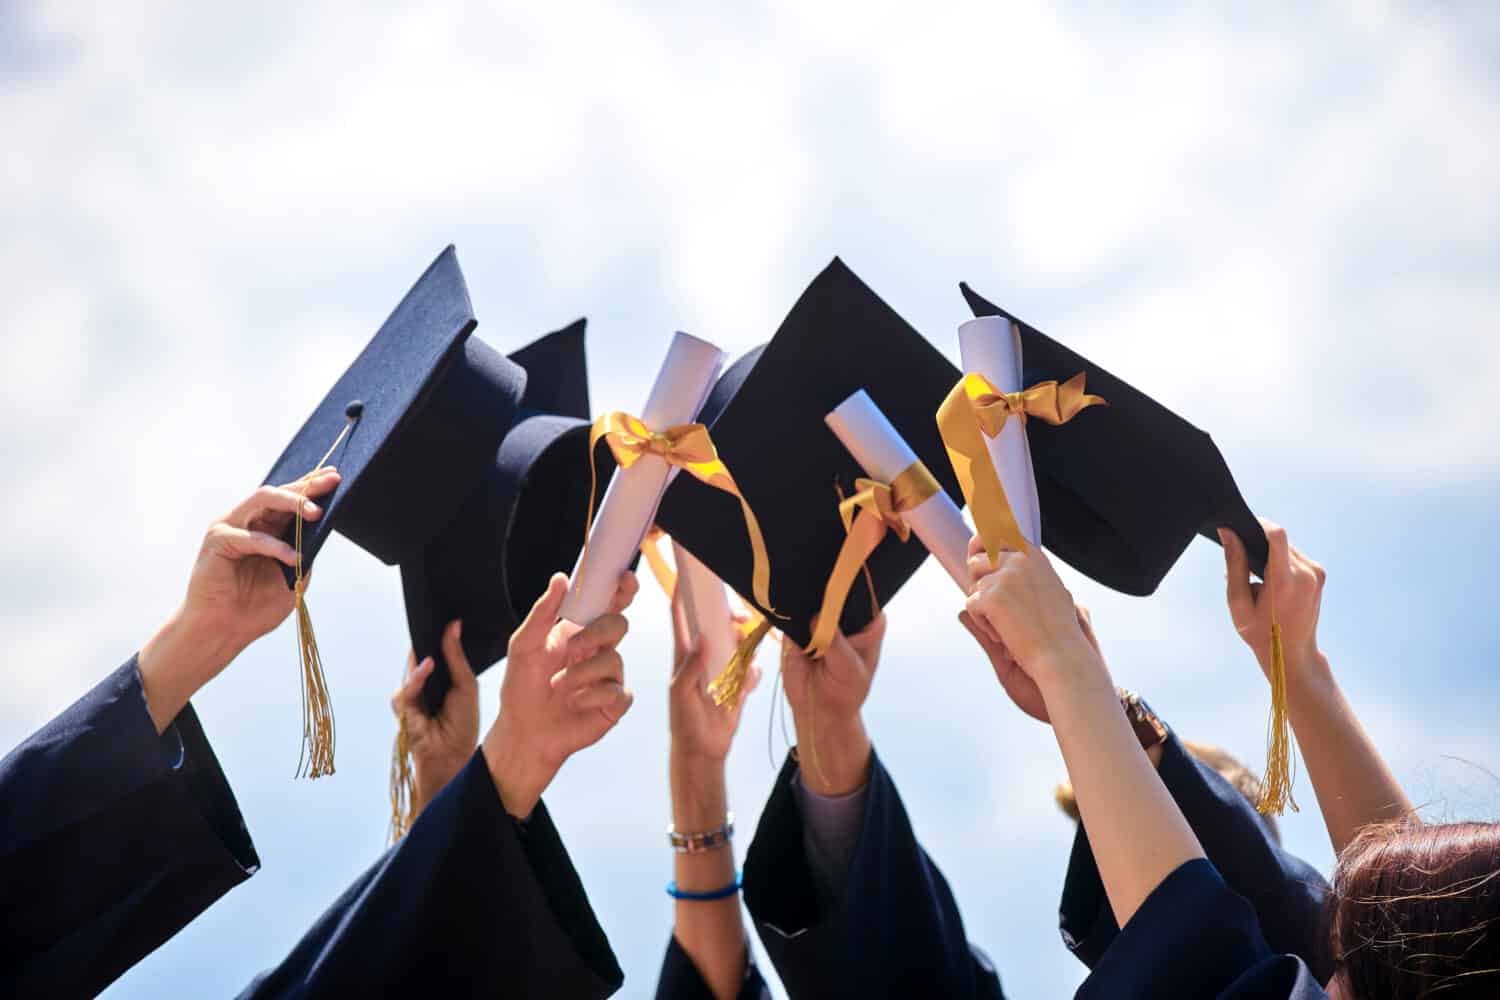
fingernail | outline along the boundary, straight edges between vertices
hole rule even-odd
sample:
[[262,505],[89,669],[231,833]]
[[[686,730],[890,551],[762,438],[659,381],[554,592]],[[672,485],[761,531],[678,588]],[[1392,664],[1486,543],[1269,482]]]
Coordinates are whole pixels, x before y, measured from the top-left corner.
[[455,638],[461,638],[463,627],[462,620],[458,620],[455,625]]
[[309,500],[305,500],[303,504],[305,513],[311,514],[318,513],[320,509],[317,504]]
[[1217,529],[1217,534],[1222,545],[1229,545],[1228,537],[1229,533],[1227,529],[1221,527]]

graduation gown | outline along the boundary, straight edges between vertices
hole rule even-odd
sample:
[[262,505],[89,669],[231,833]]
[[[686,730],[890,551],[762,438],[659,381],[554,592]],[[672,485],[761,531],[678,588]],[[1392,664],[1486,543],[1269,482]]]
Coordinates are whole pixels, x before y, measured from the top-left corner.
[[[1173,732],[1164,745],[1158,774],[1196,834],[1207,856],[1229,887],[1252,906],[1270,950],[1297,956],[1320,982],[1327,982],[1334,970],[1323,910],[1330,886],[1309,864],[1282,849],[1246,798],[1211,767],[1195,759]],[[1092,969],[1119,933],[1082,823],[1076,833],[1060,904],[1060,929],[1066,946]]]
[[763,943],[791,998],[914,996],[1003,998],[998,976],[988,958],[967,943],[958,907],[944,877],[919,844],[893,782],[877,756],[873,755],[862,826],[843,890],[827,907],[818,900],[804,847],[802,821],[793,785],[798,765],[789,754],[764,811],[744,864],[744,898]]
[[[690,957],[681,947],[674,934],[669,941],[659,978],[655,997],[659,1000],[714,1000],[714,995]],[[752,960],[747,962],[745,977],[735,1000],[769,1000],[771,994]]]
[[409,831],[335,901],[278,967],[260,976],[240,996],[247,998],[378,996],[519,998],[530,997],[603,998],[617,991],[624,978],[554,825],[542,802],[523,824],[506,812],[482,754],[478,752],[427,806]]
[[159,736],[152,723],[134,656],[0,761],[0,911],[5,915],[0,940],[0,997],[76,997],[96,994],[259,868],[259,861],[233,795],[191,705]]
[[1198,858],[1179,867],[1157,887],[1105,949],[1076,995],[1076,1000],[1154,1000],[1165,997],[1194,1000],[1318,1000],[1327,996],[1305,964],[1297,956],[1273,953],[1262,934],[1253,906],[1229,887],[1210,861]]

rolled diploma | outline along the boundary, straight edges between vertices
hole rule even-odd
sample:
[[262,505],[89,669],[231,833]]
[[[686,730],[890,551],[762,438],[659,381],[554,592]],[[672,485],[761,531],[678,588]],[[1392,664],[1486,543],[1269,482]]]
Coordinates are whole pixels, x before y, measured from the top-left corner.
[[701,645],[705,652],[708,677],[713,678],[728,664],[737,647],[732,615],[724,583],[686,549],[674,542],[673,553],[678,575],[677,586],[681,593],[690,633],[695,645]]
[[[888,483],[919,459],[866,392],[860,389],[825,416],[825,422],[871,478]],[[967,566],[967,548],[973,533],[957,506],[944,490],[940,490],[920,505],[902,515],[912,530],[964,592],[969,591],[970,577]]]
[[[1022,391],[1022,351],[1019,333],[1009,317],[987,316],[973,319],[961,324],[958,331],[963,371],[982,374],[1003,393]],[[988,450],[1021,534],[1033,545],[1039,544],[1041,537],[1040,510],[1033,468],[1024,421],[1009,418],[996,438],[986,438]]]
[[[619,578],[633,558],[653,521],[673,467],[657,455],[644,455],[627,469],[618,469],[598,507],[588,544],[574,571],[570,590],[564,601],[560,615],[568,621],[583,626],[607,611]],[[724,352],[714,345],[679,331],[673,339],[640,418],[655,432],[693,421],[708,395],[723,364]]]

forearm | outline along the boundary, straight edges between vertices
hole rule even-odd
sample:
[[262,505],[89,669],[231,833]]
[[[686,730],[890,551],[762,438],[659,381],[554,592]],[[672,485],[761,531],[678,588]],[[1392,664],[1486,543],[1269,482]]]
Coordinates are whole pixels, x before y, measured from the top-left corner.
[[196,692],[226,667],[240,651],[239,644],[198,624],[180,609],[142,647],[137,658],[138,669],[152,720],[157,732],[162,733],[182,711]]
[[[747,948],[738,894],[714,901],[676,900],[674,910],[674,935],[716,997],[734,998],[745,975]],[[683,833],[699,833],[717,829],[726,822],[728,815],[724,761],[717,759],[672,754],[669,768],[674,829]],[[735,861],[732,845],[699,853],[674,853],[674,878],[679,889],[689,892],[709,892],[731,884],[735,878]]]
[[1288,669],[1288,704],[1289,716],[1335,852],[1341,852],[1361,828],[1373,823],[1398,819],[1413,812],[1413,807],[1342,693],[1325,656],[1318,654],[1314,663],[1303,669]]
[[[1118,696],[1106,673],[1092,669],[1060,669],[1044,692],[1048,709],[1104,886],[1118,924],[1122,927],[1157,886],[1183,863],[1205,856],[1199,842],[1155,771],[1154,763],[1142,749],[1120,706]],[[1063,654],[1069,658],[1096,657],[1092,650],[1079,649]]]
[[812,708],[805,715],[794,717],[801,779],[806,787],[820,795],[838,797],[844,796],[864,786],[869,778],[872,756],[872,746],[859,715],[845,719],[819,719]]

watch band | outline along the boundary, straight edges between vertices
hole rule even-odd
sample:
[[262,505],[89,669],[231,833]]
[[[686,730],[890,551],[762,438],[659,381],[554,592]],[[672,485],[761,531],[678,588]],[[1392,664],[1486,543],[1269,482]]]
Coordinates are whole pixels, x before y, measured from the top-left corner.
[[1167,741],[1169,729],[1138,694],[1122,688],[1118,690],[1123,709],[1143,749],[1149,749]]

